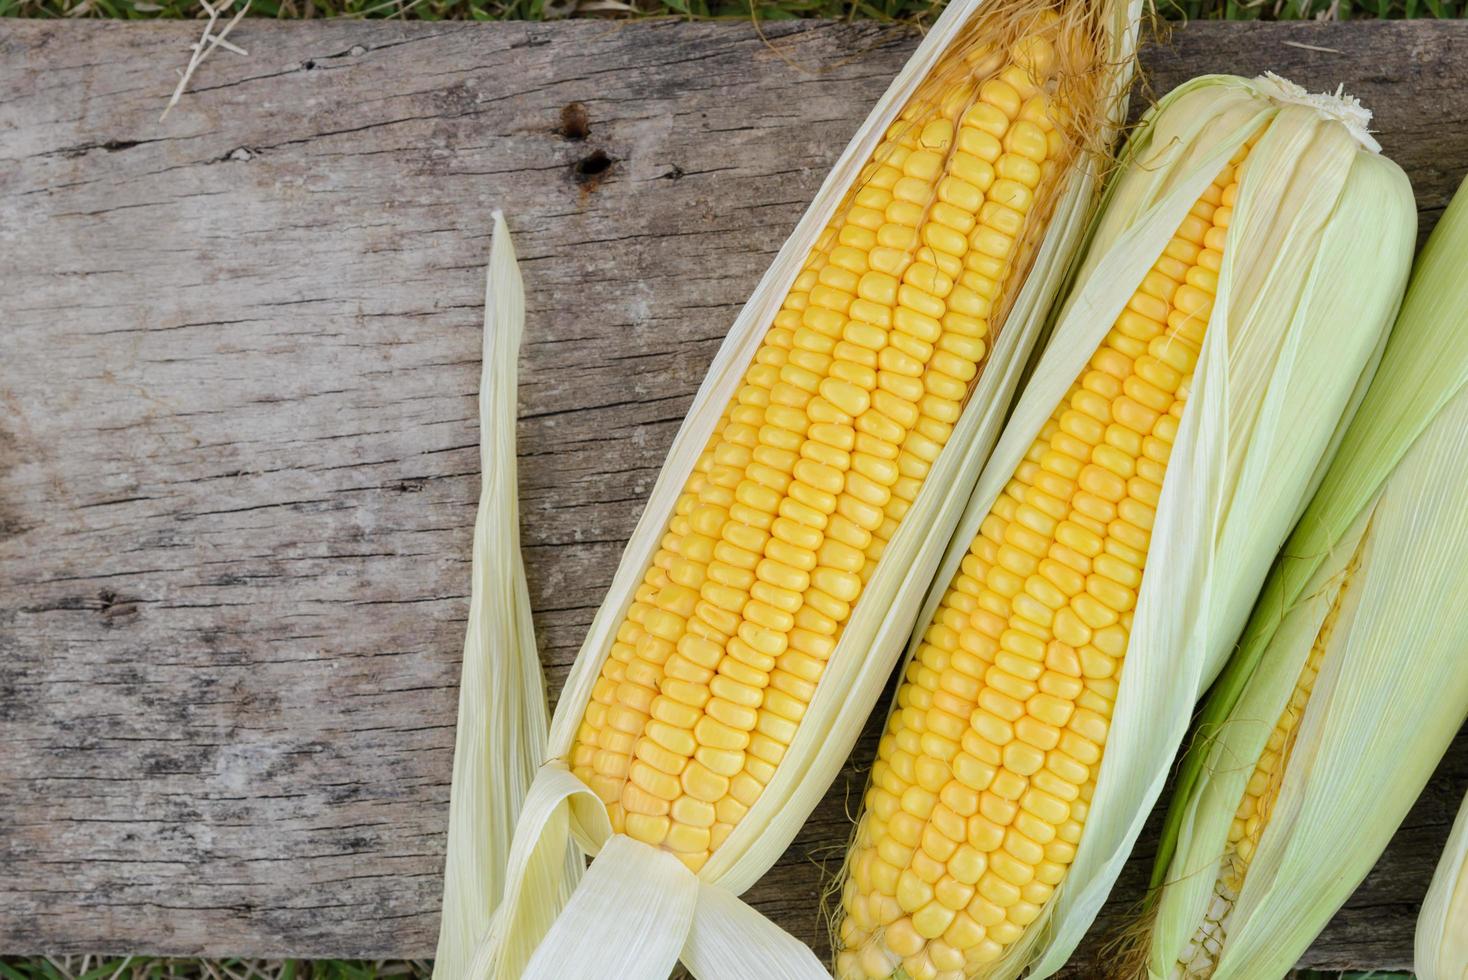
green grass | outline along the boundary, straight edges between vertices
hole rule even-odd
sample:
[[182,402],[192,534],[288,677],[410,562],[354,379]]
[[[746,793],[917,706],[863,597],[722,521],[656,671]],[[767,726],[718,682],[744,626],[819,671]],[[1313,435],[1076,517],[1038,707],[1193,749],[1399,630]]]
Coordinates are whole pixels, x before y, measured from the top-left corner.
[[[430,961],[270,960],[226,959],[222,960],[171,959],[132,957],[69,956],[65,957],[0,957],[0,980],[430,980],[432,966]],[[1289,980],[1412,980],[1411,974],[1380,972],[1327,973],[1315,971],[1298,971]]]
[[188,958],[122,957],[72,955],[51,957],[0,957],[0,980],[429,980],[432,970],[432,961],[280,960],[226,959],[204,960]]
[[[695,19],[757,19],[768,21],[810,17],[866,19],[929,24],[942,8],[942,0],[252,0],[250,15],[278,18],[355,17],[443,20],[553,19],[568,16],[616,17],[673,16]],[[1468,10],[1468,0],[1157,0],[1159,12],[1171,19],[1228,19],[1235,20],[1401,18],[1459,18]],[[203,15],[198,0],[0,0],[0,16],[50,17],[83,16],[122,19],[189,18]]]
[[[252,0],[249,15],[282,18],[341,17],[402,18],[421,20],[551,20],[575,15],[608,18],[672,16],[694,19],[785,20],[800,18],[860,18],[893,22],[930,23],[942,9],[942,3],[929,0]],[[0,16],[54,17],[79,15],[123,19],[187,18],[202,16],[198,0],[0,0]]]

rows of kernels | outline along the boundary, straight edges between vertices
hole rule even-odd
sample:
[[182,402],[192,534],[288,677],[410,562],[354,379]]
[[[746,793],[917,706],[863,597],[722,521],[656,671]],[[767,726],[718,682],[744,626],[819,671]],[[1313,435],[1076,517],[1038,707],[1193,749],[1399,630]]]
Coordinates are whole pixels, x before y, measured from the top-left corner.
[[1227,850],[1222,860],[1209,909],[1174,968],[1173,980],[1204,980],[1212,974],[1227,934],[1228,919],[1278,795],[1298,730],[1321,668],[1357,561],[1353,559],[1346,571],[1345,580],[1322,624],[1288,701],[1284,707],[1251,774],[1229,829]]
[[[912,433],[921,432],[920,452],[935,454],[949,434],[966,384],[984,355],[987,323],[960,310],[978,313],[978,295],[956,285],[972,237],[985,233],[981,209],[1012,231],[1033,199],[1033,186],[1007,190],[991,171],[982,189],[958,177],[982,172],[963,163],[974,147],[1016,150],[992,155],[1015,179],[1034,176],[1018,162],[1042,155],[1051,142],[1036,121],[1046,118],[1037,97],[1024,104],[1008,82],[989,85],[986,115],[969,110],[973,89],[959,84],[932,111],[914,107],[893,127],[840,215],[823,237],[775,321],[722,428],[694,474],[601,673],[570,759],[574,770],[607,802],[614,827],[648,843],[663,844],[696,870],[731,831],[776,770],[870,568],[869,550],[885,541],[915,490],[932,458],[902,457]],[[1027,116],[997,135],[968,124],[972,114],[978,123]],[[999,186],[1011,206],[999,213],[982,192]]]
[[1233,862],[1233,885],[1239,888],[1273,808],[1298,728],[1324,658],[1325,641],[1338,613],[1338,607],[1332,609],[1313,647],[1290,699],[1273,728],[1265,748],[1247,784],[1229,831]]
[[1033,446],[983,524],[910,666],[875,764],[843,903],[843,975],[887,978],[900,963],[931,961],[940,970],[976,971],[998,959],[1039,915],[1075,855],[1106,736],[1162,479],[1209,314],[1237,159],[1202,196]]
[[740,465],[762,420],[774,383],[794,344],[789,315],[802,310],[825,258],[818,252],[802,271],[748,371],[734,402],[730,405],[677,502],[673,518],[619,631],[589,702],[570,760],[573,770],[607,803],[614,829],[626,831],[628,815],[636,828],[667,811],[654,802],[640,783],[648,782],[645,766],[633,757],[637,740],[650,721],[683,714],[662,689],[670,668],[675,676],[683,663],[674,659],[675,624],[696,610],[704,613],[705,600],[693,590],[706,579],[716,551],[709,531],[718,514],[735,504],[733,489],[743,472]]
[[[893,298],[880,293],[883,237],[901,211],[885,186],[912,180],[919,188],[933,181],[933,152],[919,142],[927,133],[905,127],[892,133],[881,163],[852,201],[847,242],[838,246],[796,333],[796,346],[807,356],[802,370],[783,372],[760,440],[786,454],[777,474],[755,471],[740,489],[749,509],[724,525],[722,539],[745,572],[741,581],[726,583],[725,608],[739,616],[741,625],[717,660],[705,712],[692,741],[697,744],[679,800],[695,819],[706,819],[711,805],[715,819],[706,837],[674,813],[672,848],[697,865],[724,838],[771,777],[794,733],[859,584],[838,566],[845,539],[864,532],[839,501],[860,436],[852,422],[872,397],[874,360],[883,339],[876,329],[861,330],[848,315],[854,305],[871,319],[892,316]],[[684,802],[691,795],[703,808]]]
[[897,458],[898,474],[881,523],[866,551],[863,577],[869,576],[957,420],[976,369],[985,354],[993,309],[1021,250],[1030,209],[1060,145],[1060,137],[1049,117],[1046,96],[1028,73],[1009,71],[982,84],[977,100],[960,116],[950,171],[938,187],[938,199],[922,232],[917,260],[904,274],[904,287],[930,319],[917,321],[928,333],[904,337],[919,356],[894,357],[890,370],[911,380],[905,385],[921,416],[900,444]]
[[[632,741],[626,734],[609,726],[608,716],[617,711],[619,719],[625,717],[616,697],[618,687],[627,681],[627,668],[634,662],[636,645],[641,636],[640,622],[647,612],[647,603],[639,599],[633,606],[634,615],[622,626],[598,681],[578,731],[577,738],[569,760],[574,774],[597,790],[604,800],[617,798],[625,774]],[[696,504],[700,491],[708,486],[714,451],[730,421],[727,413],[720,420],[675,506],[676,520],[685,521]],[[641,594],[666,581],[667,571],[676,557],[665,538],[644,578]],[[619,803],[611,808],[612,821],[620,830],[623,814]]]
[[[771,688],[759,711],[745,774],[761,785],[768,780],[793,735],[825,660],[863,582],[862,550],[891,535],[881,509],[892,505],[899,488],[916,485],[916,480],[901,481],[901,441],[920,428],[944,424],[933,417],[946,406],[936,406],[900,372],[904,366],[928,370],[939,361],[964,378],[972,377],[984,352],[982,345],[945,344],[944,299],[954,286],[944,270],[944,227],[973,225],[984,200],[943,201],[942,196],[958,164],[948,152],[953,141],[965,142],[963,101],[949,99],[942,109],[942,116],[921,127],[899,123],[919,136],[919,149],[900,160],[901,174],[892,156],[869,172],[865,192],[885,207],[885,224],[876,233],[877,246],[868,257],[872,267],[859,280],[846,325],[846,339],[862,347],[852,357],[870,372],[860,379],[872,397],[837,406],[853,427],[848,455],[834,466],[846,469],[843,479],[818,488],[835,497],[835,509],[821,535],[812,534],[812,544],[819,543],[809,587],[803,593],[795,616],[807,616],[806,632],[790,632],[790,646],[771,675]],[[935,451],[951,430],[954,411],[946,430],[931,434]],[[803,688],[800,699],[783,697],[796,684]],[[921,201],[930,205],[925,217],[918,207]]]
[[829,359],[813,341],[809,324],[828,301],[829,281],[841,279],[842,230],[829,229],[785,303],[773,329],[788,337],[789,348],[765,376],[746,426],[716,452],[720,495],[702,501],[679,548],[696,563],[680,582],[682,608],[666,608],[656,624],[665,658],[661,675],[649,672],[653,687],[649,713],[632,739],[634,755],[619,801],[628,812],[625,832],[650,844],[665,844],[697,868],[721,831],[715,804],[729,793],[728,753],[747,738],[752,725],[750,681],[764,665],[767,622],[779,613],[773,605],[753,618],[742,617],[753,583],[757,552],[768,534],[767,502],[788,482],[793,453],[788,441],[780,439],[771,422],[784,418],[792,387],[828,376]]
[[[833,256],[852,277],[829,285],[855,291],[830,293],[826,309],[842,317],[821,315],[806,323],[830,341],[833,363],[830,376],[841,382],[805,390],[805,404],[792,400],[791,409],[804,409],[811,424],[785,492],[825,515],[825,521],[801,521],[802,514],[772,514],[772,539],[755,571],[758,579],[788,589],[787,622],[766,624],[785,636],[783,650],[778,637],[762,652],[775,659],[762,702],[755,706],[755,727],[742,759],[736,746],[727,750],[728,767],[753,795],[768,782],[789,744],[840,629],[862,587],[863,553],[878,532],[899,473],[896,461],[903,436],[925,420],[921,398],[903,389],[903,377],[891,368],[914,361],[925,367],[942,335],[927,334],[942,311],[941,300],[928,291],[944,276],[919,244],[939,219],[973,223],[975,207],[933,200],[954,135],[953,120],[940,115],[921,126],[900,122],[891,135],[916,134],[917,148],[889,152],[870,172],[855,200],[856,206],[883,206],[883,220],[869,253]],[[971,376],[985,351],[969,347],[970,361],[957,369]],[[764,614],[753,597],[743,612],[746,620]],[[773,525],[781,516],[800,526],[787,526],[782,537]]]
[[[1237,889],[1228,884],[1222,874],[1214,883],[1214,890],[1198,930],[1184,948],[1168,980],[1207,980],[1212,974],[1220,958],[1231,914],[1238,897]],[[1227,867],[1229,860],[1226,856],[1222,866]]]

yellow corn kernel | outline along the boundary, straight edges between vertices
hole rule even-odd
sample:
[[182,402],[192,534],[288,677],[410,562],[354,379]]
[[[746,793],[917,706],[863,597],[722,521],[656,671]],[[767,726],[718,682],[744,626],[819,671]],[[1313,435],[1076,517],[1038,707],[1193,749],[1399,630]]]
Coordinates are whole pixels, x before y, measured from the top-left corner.
[[[1215,206],[1237,174],[1230,166],[1179,228],[1155,270],[1147,276],[992,508],[937,612],[897,694],[897,710],[880,745],[861,836],[851,855],[852,864],[891,859],[888,892],[869,877],[853,902],[890,895],[906,914],[896,934],[865,933],[863,952],[877,948],[883,962],[957,962],[969,970],[1001,957],[1040,916],[1073,859],[1102,755],[1167,458],[1196,357],[1166,353],[1187,343],[1195,351],[1218,278],[1198,261],[1208,234],[1221,246],[1229,210]],[[1012,236],[982,221],[986,214],[1006,219],[997,206],[1026,207],[1032,160],[1049,138],[1034,122],[1008,123],[1021,109],[1022,76],[987,82],[961,127],[992,131],[1006,149],[989,174],[958,175],[987,196],[969,239],[975,253],[1005,261]],[[1262,823],[1276,755],[1262,761],[1237,822],[1236,853],[1246,853]],[[977,293],[961,278],[947,300],[963,309]],[[874,827],[889,835],[890,845],[871,843]],[[957,200],[967,193],[956,183],[947,191]]]

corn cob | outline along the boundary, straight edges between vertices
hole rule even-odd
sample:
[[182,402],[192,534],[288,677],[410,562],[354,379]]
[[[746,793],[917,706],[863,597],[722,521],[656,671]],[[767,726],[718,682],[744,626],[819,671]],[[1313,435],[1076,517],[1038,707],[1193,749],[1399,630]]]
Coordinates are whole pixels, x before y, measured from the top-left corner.
[[1200,197],[1068,395],[1056,410],[990,513],[909,666],[874,767],[863,834],[854,855],[842,944],[867,951],[866,976],[888,977],[898,963],[914,978],[994,963],[1038,916],[1076,852],[1102,752],[1161,486],[1207,322],[1246,146]]
[[[975,497],[975,529],[916,643],[879,748],[842,888],[837,964],[839,978],[956,979],[975,976],[1017,976],[1026,965],[1087,835],[1130,654],[1139,605],[1155,554],[1152,535],[1166,493],[1185,500],[1198,465],[1190,443],[1181,490],[1169,475],[1178,440],[1185,439],[1199,361],[1210,348],[1277,379],[1274,398],[1302,397],[1317,382],[1333,393],[1290,450],[1307,452],[1280,484],[1284,506],[1263,514],[1247,568],[1220,588],[1219,608],[1236,607],[1240,591],[1252,596],[1369,361],[1400,290],[1412,221],[1399,172],[1388,163],[1380,174],[1393,190],[1385,210],[1399,273],[1366,301],[1373,313],[1350,339],[1335,378],[1295,379],[1285,349],[1328,340],[1297,318],[1295,305],[1273,303],[1269,289],[1295,295],[1309,274],[1283,278],[1254,295],[1244,284],[1262,282],[1250,252],[1276,235],[1269,218],[1329,222],[1329,211],[1269,196],[1281,187],[1282,146],[1309,132],[1347,161],[1378,160],[1322,115],[1317,104],[1278,83],[1260,81],[1241,102],[1238,81],[1200,82],[1162,110],[1102,218],[1102,238],[1128,182],[1183,183],[1168,163],[1142,156],[1180,142],[1165,136],[1214,98],[1217,135],[1204,122],[1180,157],[1197,170],[1231,147],[1227,162],[1206,171],[1213,179],[1181,201],[1166,243],[1133,257],[1135,282],[1090,357],[1044,419],[1017,463],[1005,472],[999,453],[982,480],[998,492]],[[1251,445],[1245,433],[1265,427],[1241,418],[1230,462],[1256,451],[1269,459],[1289,450],[1270,433]],[[1236,345],[1241,323],[1258,323],[1278,340],[1268,348],[1281,367]],[[1195,656],[1197,675],[1180,693],[1191,704],[1216,670]],[[1230,322],[1213,325],[1215,300],[1230,281]],[[1222,625],[1209,641],[1208,660],[1217,665],[1226,646]],[[1231,381],[1238,392],[1250,389],[1260,378],[1242,370]],[[1249,216],[1242,242],[1235,242],[1236,212]],[[1342,202],[1356,199],[1347,182],[1337,186]],[[1161,767],[1175,743],[1156,746]],[[1191,433],[1219,424],[1211,419],[1192,424]],[[1209,341],[1211,329],[1224,330],[1228,341]],[[1091,269],[1105,266],[1093,244]],[[1351,261],[1364,262],[1367,253],[1356,245]],[[1083,297],[1071,310],[1096,309]]]
[[979,45],[942,67],[889,129],[846,203],[818,239],[690,478],[596,682],[570,755],[571,769],[607,803],[612,830],[669,850],[697,872],[755,802],[788,748],[853,606],[952,431],[1014,286],[1028,268],[1057,184],[1078,149],[1056,104],[1062,93],[1054,14],[1037,16],[1007,52]]
[[[1122,120],[1139,4],[1126,0],[959,0],[947,9],[856,138],[733,327],[691,409],[560,698],[541,765],[515,833],[504,900],[470,973],[502,978],[658,975],[680,957],[702,978],[825,975],[813,955],[734,898],[778,857],[843,761],[898,654],[953,526],[994,439],[1094,202],[1100,152]],[[595,859],[568,898],[562,858],[572,843]],[[718,955],[736,932],[749,952],[735,962]]]
[[[1273,976],[1288,970],[1375,861],[1468,712],[1468,684],[1458,654],[1468,640],[1468,619],[1446,611],[1468,585],[1468,501],[1462,493],[1468,405],[1468,347],[1461,330],[1468,294],[1460,273],[1462,248],[1468,241],[1468,194],[1460,192],[1424,250],[1378,373],[1337,456],[1270,577],[1239,650],[1203,711],[1197,741],[1181,771],[1154,874],[1154,907],[1144,925],[1129,974],[1192,980]],[[1404,710],[1412,713],[1410,726],[1386,725],[1382,720]],[[1354,796],[1370,799],[1369,812],[1339,803]]]

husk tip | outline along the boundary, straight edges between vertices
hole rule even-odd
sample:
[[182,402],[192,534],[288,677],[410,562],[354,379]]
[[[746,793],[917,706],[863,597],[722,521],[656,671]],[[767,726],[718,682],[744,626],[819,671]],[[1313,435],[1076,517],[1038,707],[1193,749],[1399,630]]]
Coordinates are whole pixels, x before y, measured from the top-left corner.
[[1312,109],[1339,123],[1366,149],[1373,153],[1380,153],[1381,145],[1369,134],[1373,113],[1354,96],[1346,94],[1343,85],[1338,86],[1334,93],[1310,93],[1304,87],[1271,71],[1267,71],[1254,80],[1258,88],[1277,102],[1302,105]]

